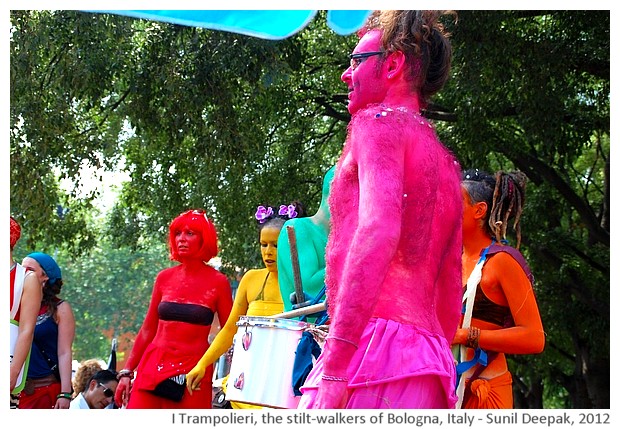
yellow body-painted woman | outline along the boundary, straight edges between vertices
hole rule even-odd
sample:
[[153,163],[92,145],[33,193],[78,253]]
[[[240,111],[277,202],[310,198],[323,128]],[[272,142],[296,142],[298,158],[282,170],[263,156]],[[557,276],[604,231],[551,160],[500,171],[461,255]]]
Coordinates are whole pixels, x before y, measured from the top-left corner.
[[[249,270],[243,277],[240,282],[229,318],[227,322],[217,335],[208,349],[198,363],[187,375],[187,388],[190,394],[198,388],[208,366],[212,364],[232,346],[233,338],[237,331],[236,323],[241,316],[269,316],[283,312],[284,306],[278,282],[277,257],[277,243],[279,234],[285,220],[298,215],[291,204],[287,213],[275,215],[270,206],[263,212],[264,207],[260,206],[256,216],[259,221],[261,256],[266,268]],[[261,408],[263,407],[242,403],[231,402],[232,407],[238,409]],[[228,377],[224,377],[223,385],[225,391]],[[282,206],[279,213],[283,213],[282,207],[288,206]]]
[[[284,307],[283,302],[279,292],[277,269],[273,273],[266,268],[264,269],[257,269],[248,271],[241,280],[236,297],[241,292],[243,288],[247,298],[253,296],[258,286],[263,285],[254,299],[250,301],[245,315],[250,316],[269,316],[283,312]],[[233,409],[259,409],[263,407],[249,404],[231,401],[230,403]],[[227,390],[228,375],[222,381],[223,390],[225,394]],[[267,235],[271,234],[271,231],[266,231]]]

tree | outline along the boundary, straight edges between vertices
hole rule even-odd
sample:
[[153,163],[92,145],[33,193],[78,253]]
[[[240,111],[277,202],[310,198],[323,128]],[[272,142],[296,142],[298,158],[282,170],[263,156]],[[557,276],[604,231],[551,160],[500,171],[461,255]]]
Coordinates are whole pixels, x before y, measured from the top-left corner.
[[[311,213],[319,204],[322,174],[336,161],[345,137],[348,118],[344,85],[338,80],[357,38],[336,36],[318,17],[307,29],[286,40],[274,42],[233,34],[107,15],[70,11],[11,11],[11,190],[11,211],[24,225],[30,247],[58,246],[75,255],[100,245],[92,194],[82,197],[77,191],[79,167],[85,163],[112,169],[122,159],[131,178],[107,219],[103,234],[116,246],[141,251],[154,240],[164,243],[167,225],[174,216],[190,207],[204,207],[217,222],[225,270],[259,266],[253,215],[257,205],[303,201]],[[454,54],[452,79],[424,113],[434,119],[442,141],[455,152],[464,168],[520,169],[529,176],[522,249],[536,275],[536,292],[547,336],[546,352],[536,356],[512,356],[510,364],[515,376],[515,397],[519,407],[609,408],[610,162],[609,116],[610,104],[609,11],[461,11],[456,25],[452,24]],[[65,193],[57,183],[63,176],[76,180],[76,190]]]
[[[539,407],[544,397],[561,397],[562,388],[570,395],[562,405],[578,408],[608,408],[609,403],[609,255],[610,236],[609,219],[609,149],[609,69],[609,11],[475,11],[461,12],[454,36],[454,79],[441,100],[455,116],[455,122],[442,125],[444,140],[450,142],[464,167],[495,170],[517,168],[529,175],[530,183],[523,223],[525,253],[536,275],[536,291],[547,336],[546,352],[541,356],[515,357],[522,388],[516,392],[520,401]],[[532,396],[529,390],[533,385],[539,394]]]
[[[134,252],[127,248],[117,248],[108,241],[102,240],[99,247],[75,259],[65,252],[58,255],[58,261],[63,270],[64,276],[63,298],[70,302],[76,315],[76,334],[73,347],[75,358],[81,360],[94,357],[107,358],[110,350],[110,339],[126,333],[136,334],[141,326],[149,304],[154,281],[158,272],[172,265],[164,243],[152,243],[146,250]],[[110,331],[111,338],[104,335],[105,331]]]

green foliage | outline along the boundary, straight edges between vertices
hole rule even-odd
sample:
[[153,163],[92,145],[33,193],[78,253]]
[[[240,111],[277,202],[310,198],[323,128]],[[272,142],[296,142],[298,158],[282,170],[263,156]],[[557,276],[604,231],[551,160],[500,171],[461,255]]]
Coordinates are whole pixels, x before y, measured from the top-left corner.
[[[93,247],[96,240],[88,222],[95,194],[79,195],[80,167],[87,166],[113,168],[118,160],[118,137],[122,123],[119,117],[110,116],[121,95],[118,84],[125,65],[118,61],[132,47],[127,43],[131,27],[121,21],[111,22],[105,17],[85,13],[58,11],[12,11],[10,95],[11,99],[11,189],[20,191],[11,193],[11,210],[24,224],[29,243],[33,245],[45,239],[52,243],[65,244],[76,254]],[[58,179],[71,178],[77,185],[67,192],[59,190]],[[63,218],[56,213],[59,205],[70,212]],[[110,85],[100,85],[103,81]]]
[[73,259],[66,253],[59,254],[57,259],[63,270],[63,285],[62,295],[72,306],[76,320],[76,334],[73,347],[74,359],[81,360],[96,357],[107,359],[110,348],[110,338],[103,335],[104,331],[111,331],[112,338],[126,332],[137,333],[144,319],[151,295],[153,283],[158,272],[171,265],[165,245],[160,243],[149,246],[147,251],[131,252],[126,248],[116,248],[108,240],[102,240],[97,248],[77,259]]
[[454,108],[456,122],[439,125],[442,138],[456,153],[464,168],[480,168],[488,171],[521,169],[530,179],[522,228],[524,235],[522,248],[536,277],[536,292],[547,337],[545,352],[539,356],[514,357],[516,374],[525,380],[544,379],[546,406],[586,408],[609,406],[609,379],[604,380],[609,367],[609,290],[610,282],[609,173],[610,169],[609,124],[610,94],[609,65],[609,11],[465,11],[459,13],[459,23],[454,34],[454,77],[442,95],[441,104]]
[[[11,211],[22,224],[27,249],[58,250],[69,278],[67,296],[81,313],[77,350],[107,349],[99,340],[102,329],[135,329],[146,307],[154,274],[168,261],[163,249],[170,220],[188,208],[203,207],[217,223],[224,271],[260,265],[254,212],[259,204],[279,205],[300,199],[312,214],[319,205],[322,174],[337,161],[347,131],[346,88],[339,79],[357,37],[339,37],[325,26],[324,11],[302,33],[282,41],[267,41],[239,35],[115,16],[71,11],[17,11],[11,11]],[[523,170],[529,177],[521,247],[536,276],[536,292],[547,336],[546,351],[538,356],[510,356],[521,407],[609,408],[610,164],[610,11],[461,11],[453,31],[453,76],[425,114],[436,119],[438,134],[466,168]],[[122,165],[131,178],[102,222],[93,195],[79,192],[83,165],[113,169]],[[64,177],[76,183],[68,192],[59,183]]]

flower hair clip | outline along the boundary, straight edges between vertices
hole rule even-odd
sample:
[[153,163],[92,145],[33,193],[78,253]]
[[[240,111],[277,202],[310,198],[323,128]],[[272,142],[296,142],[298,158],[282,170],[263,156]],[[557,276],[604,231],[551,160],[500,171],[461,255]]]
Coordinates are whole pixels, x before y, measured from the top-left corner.
[[273,208],[268,206],[266,209],[265,207],[261,205],[260,207],[259,205],[255,214],[255,218],[262,224],[263,223],[267,220],[273,215]]
[[290,219],[296,218],[298,214],[295,209],[295,206],[291,204],[292,205],[285,206],[287,205],[280,205],[279,212],[278,214],[281,216],[286,216]]

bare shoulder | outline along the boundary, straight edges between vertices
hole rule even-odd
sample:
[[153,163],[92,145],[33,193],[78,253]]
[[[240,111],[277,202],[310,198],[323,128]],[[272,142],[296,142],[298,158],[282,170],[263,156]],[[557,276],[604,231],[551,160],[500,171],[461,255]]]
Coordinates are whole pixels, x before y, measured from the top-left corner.
[[72,311],[72,307],[68,301],[64,300],[63,300],[58,304],[57,309],[57,311],[67,313],[65,312],[70,312]]
[[489,257],[489,263],[500,265],[504,268],[510,267],[521,268],[518,262],[509,252],[505,251],[500,251],[495,253]]
[[265,277],[268,270],[266,269],[251,269],[246,272],[242,278],[246,280],[246,282],[250,282],[255,281],[255,279],[259,278],[263,279]]
[[513,256],[506,252],[499,252],[494,254],[490,257],[485,265],[485,271],[497,278],[498,282],[503,285],[509,285],[520,284],[529,285],[530,282],[525,272],[519,263]]
[[36,275],[33,271],[27,271],[24,278],[24,291],[28,291],[37,292],[37,290],[42,293],[42,287],[38,280],[38,279]]

